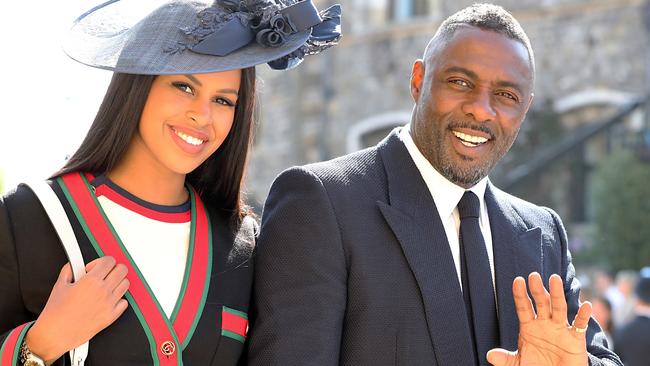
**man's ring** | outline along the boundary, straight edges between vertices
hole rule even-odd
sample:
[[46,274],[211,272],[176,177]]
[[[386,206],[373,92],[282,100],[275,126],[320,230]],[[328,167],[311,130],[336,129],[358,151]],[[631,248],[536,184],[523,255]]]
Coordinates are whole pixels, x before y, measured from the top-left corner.
[[580,328],[575,326],[575,320],[572,324],[572,326],[577,333],[585,333],[587,331],[588,327],[588,326],[583,327],[585,328]]

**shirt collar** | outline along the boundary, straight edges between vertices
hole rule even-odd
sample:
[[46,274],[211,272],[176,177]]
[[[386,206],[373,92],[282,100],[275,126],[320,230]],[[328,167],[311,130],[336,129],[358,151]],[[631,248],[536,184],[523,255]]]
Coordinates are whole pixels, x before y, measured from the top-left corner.
[[[442,175],[433,167],[416,146],[410,134],[410,124],[406,124],[401,130],[398,136],[405,145],[410,155],[427,186],[431,194],[441,219],[445,219],[451,216],[463,195],[466,189],[451,182]],[[484,196],[488,180],[485,176],[475,186],[468,188],[477,195],[479,199],[482,213],[485,206]]]

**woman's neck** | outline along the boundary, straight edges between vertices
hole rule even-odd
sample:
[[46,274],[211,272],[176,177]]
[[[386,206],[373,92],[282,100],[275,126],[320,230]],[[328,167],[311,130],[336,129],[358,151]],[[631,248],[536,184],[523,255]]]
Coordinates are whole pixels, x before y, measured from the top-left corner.
[[152,162],[145,158],[146,155],[136,153],[133,149],[129,149],[123,159],[115,168],[110,171],[105,173],[108,178],[122,188],[141,199],[155,204],[164,205],[177,205],[182,204],[188,200],[188,192],[184,187],[185,175],[174,172],[164,168],[159,162]]

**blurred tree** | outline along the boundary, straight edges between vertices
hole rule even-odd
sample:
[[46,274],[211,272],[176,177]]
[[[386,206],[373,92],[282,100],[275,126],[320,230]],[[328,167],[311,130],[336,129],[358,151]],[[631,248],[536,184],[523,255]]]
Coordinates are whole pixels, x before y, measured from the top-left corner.
[[593,202],[594,245],[589,256],[594,262],[614,271],[625,269],[639,269],[650,264],[650,164],[643,162],[628,150],[617,150],[598,164],[593,180],[592,198]]

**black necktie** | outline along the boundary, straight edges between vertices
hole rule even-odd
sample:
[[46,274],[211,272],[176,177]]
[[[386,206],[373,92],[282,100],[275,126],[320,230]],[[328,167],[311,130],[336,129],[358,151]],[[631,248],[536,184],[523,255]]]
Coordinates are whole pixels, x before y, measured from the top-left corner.
[[458,204],[458,209],[461,221],[460,227],[461,277],[464,298],[469,321],[469,327],[474,339],[474,346],[478,361],[478,365],[489,365],[486,358],[486,352],[499,345],[499,333],[491,270],[484,240],[479,224],[480,203],[478,197],[470,191],[466,191]]

